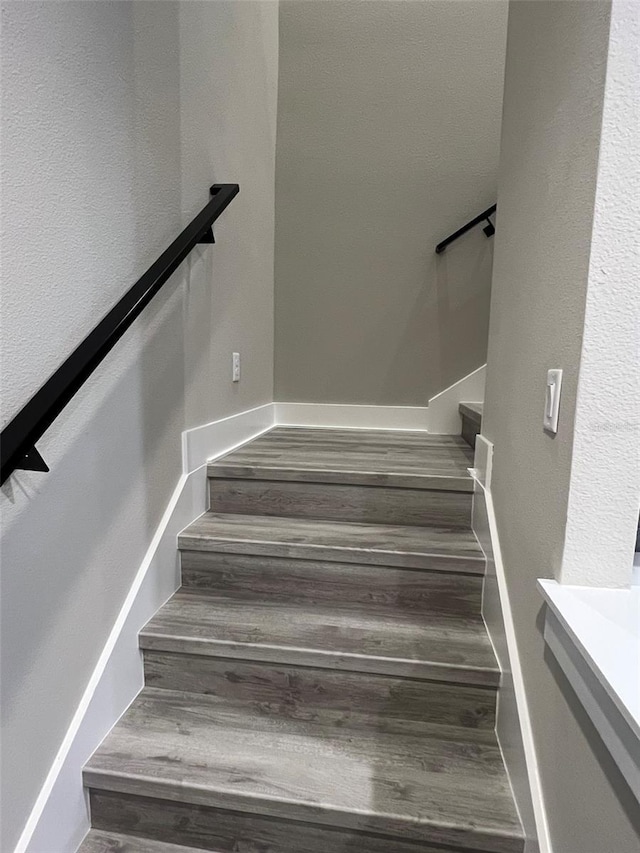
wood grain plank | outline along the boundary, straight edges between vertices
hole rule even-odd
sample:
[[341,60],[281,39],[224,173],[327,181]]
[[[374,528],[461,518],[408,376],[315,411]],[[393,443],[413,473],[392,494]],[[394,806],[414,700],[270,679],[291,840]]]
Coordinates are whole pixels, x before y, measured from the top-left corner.
[[[94,829],[87,835],[78,849],[76,853],[212,853],[212,848],[196,848],[191,845],[187,847],[182,845],[137,835],[125,835],[118,832],[105,831]],[[120,804],[125,811],[131,811],[131,800]],[[100,810],[100,803],[93,800],[93,806],[99,818]],[[219,847],[214,853],[222,853]]]
[[181,533],[178,540],[180,549],[231,553],[259,554],[275,557],[315,559],[406,568],[464,572],[484,575],[485,567],[484,557],[471,530],[404,525],[348,523],[304,518],[226,514],[208,512]]
[[472,494],[466,492],[344,485],[340,484],[232,479],[209,479],[210,510],[219,513],[296,517],[379,524],[413,525],[468,529],[470,525]]
[[447,738],[494,742],[496,689],[314,668],[256,663],[239,660],[160,652],[148,650],[144,652],[145,683],[150,687],[209,695],[231,707],[247,706],[255,713],[317,722],[325,725],[390,733],[438,736]]
[[483,403],[467,403],[461,402],[459,405],[459,411],[461,415],[469,420],[479,428],[481,428],[483,412]]
[[472,491],[472,482],[467,469],[473,465],[472,454],[459,437],[437,436],[421,433],[387,432],[359,430],[331,430],[296,428],[277,428],[209,465],[209,476],[260,478],[276,480],[290,479],[421,488],[449,488]]
[[304,469],[299,468],[261,464],[256,462],[252,465],[234,465],[218,463],[208,463],[208,478],[213,479],[247,479],[271,481],[289,481],[381,487],[424,489],[464,492],[473,492],[473,481],[469,474],[450,474],[445,466],[440,473],[413,475],[402,475],[352,470],[348,469],[332,471],[310,466]]
[[184,584],[140,633],[147,685],[84,769],[95,829],[86,839],[81,853],[328,853],[523,853],[523,837],[493,729],[500,673],[480,615],[483,556],[470,529],[472,454],[461,438],[372,431],[277,428],[209,465],[211,510],[179,536]]
[[[284,820],[262,815],[231,811],[94,789],[90,797],[92,820],[96,826],[116,827],[173,843],[199,846],[195,853],[202,849],[216,853],[344,853],[457,853],[451,848],[403,841],[369,833],[352,832],[324,825]],[[78,853],[106,853],[112,848],[82,851]],[[122,850],[122,853],[140,853],[134,848]],[[120,853],[120,849],[116,847],[113,853]],[[143,853],[157,853],[152,849]]]
[[182,584],[185,591],[201,590],[236,600],[255,600],[288,601],[292,603],[327,605],[333,603],[390,608],[459,617],[476,617],[480,611],[483,581],[480,576],[435,571],[424,571],[322,561],[200,551],[181,551]]
[[140,633],[140,647],[146,649],[299,665],[495,686],[499,684],[500,673],[481,617],[467,619],[399,612],[392,608],[361,608],[306,606],[266,600],[246,602],[208,594],[179,590]]
[[226,710],[208,697],[146,688],[85,767],[85,783],[92,788],[260,814],[396,836],[402,839],[460,846],[499,853],[521,853],[521,831],[498,746],[425,737],[389,735],[350,730]]

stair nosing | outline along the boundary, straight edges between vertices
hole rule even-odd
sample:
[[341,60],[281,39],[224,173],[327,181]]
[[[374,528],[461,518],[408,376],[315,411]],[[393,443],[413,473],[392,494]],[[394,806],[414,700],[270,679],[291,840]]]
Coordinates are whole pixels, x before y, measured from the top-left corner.
[[475,425],[481,428],[483,413],[472,407],[477,404],[470,402],[459,402],[459,412],[461,416],[465,417]]
[[[352,545],[328,544],[271,538],[246,537],[223,535],[207,532],[190,532],[191,524],[178,533],[178,548],[182,551],[195,551],[215,553],[231,553],[299,559],[318,559],[328,562],[339,562],[428,571],[450,571],[423,564],[427,562],[443,561],[452,564],[451,570],[461,574],[480,575],[485,574],[485,557],[479,546],[471,553],[448,553],[426,546],[424,551],[380,548]],[[235,519],[243,519],[241,514],[214,513],[209,511],[199,518],[214,516],[223,521],[226,514]],[[297,523],[301,519],[282,516],[277,520]],[[343,524],[348,527],[350,522],[322,522],[332,526]],[[376,531],[384,530],[385,525],[370,525]],[[246,515],[247,523],[251,523],[252,519],[265,517]],[[389,525],[394,529],[400,525]]]
[[[259,556],[267,554],[264,550],[254,551],[249,547],[259,545],[299,549],[315,553],[311,557],[296,556],[291,559],[317,559],[317,551],[324,554],[323,560],[329,562],[344,562],[362,565],[412,570],[439,571],[425,566],[410,566],[388,562],[374,563],[366,560],[346,559],[350,556],[371,555],[370,551],[355,549],[342,549],[337,546],[312,545],[263,540],[242,540],[203,536],[190,539],[180,533],[178,545],[179,551],[191,551],[215,553],[234,553]],[[484,556],[462,556],[432,552],[415,553],[409,552],[400,552],[408,556],[414,556],[416,560],[423,559],[443,560],[458,563],[469,561],[480,564],[479,570],[451,569],[452,573],[475,575],[484,575]],[[375,550],[376,555],[391,557],[399,552],[379,550]],[[217,547],[196,547],[199,542],[216,543]],[[289,556],[272,550],[269,555],[275,557],[284,557]],[[239,545],[239,551],[234,547]],[[345,555],[345,559],[338,558]]]
[[[390,798],[385,808],[367,800],[347,804],[333,798],[328,801],[303,795],[296,789],[236,788],[233,776],[208,780],[198,773],[198,761],[192,766],[187,752],[187,763],[178,774],[169,766],[157,765],[148,741],[131,754],[131,765],[123,768],[109,766],[109,762],[119,755],[120,743],[93,755],[83,769],[84,784],[89,788],[203,806],[213,809],[226,809],[247,814],[260,814],[284,820],[297,820],[364,833],[372,832],[385,837],[434,844],[457,844],[469,849],[511,853],[522,839],[522,831],[515,809],[483,817],[480,827],[464,814],[440,813],[441,805],[446,804],[447,792],[459,771],[464,774],[464,765],[458,770],[458,760],[467,761],[466,739],[427,738],[412,735],[402,739],[401,752],[412,752],[416,745],[433,743],[434,747],[426,747],[425,760],[445,758],[447,767],[444,788],[436,787],[433,800],[424,813],[402,813],[400,802]],[[133,704],[142,706],[138,713],[149,714],[144,705],[150,702],[151,723],[158,714],[163,718],[165,702],[170,710],[170,719],[181,719],[183,708],[189,709],[195,698],[191,693],[146,687]],[[496,736],[491,744],[481,744],[468,740],[470,767],[474,779],[479,780],[486,759],[493,767],[487,780],[497,782],[496,795],[505,798],[507,782]],[[268,737],[273,725],[253,727],[250,721],[262,719],[253,712],[240,716],[240,729],[232,719],[231,730],[243,731],[247,722],[254,737]],[[294,743],[297,738],[317,737],[322,730],[311,722],[311,731],[306,731],[307,724],[295,724],[289,731]],[[339,753],[350,750],[351,734],[330,728]],[[397,736],[385,734],[383,754],[390,758],[389,748]],[[210,697],[198,697],[197,707],[215,707]],[[214,723],[212,731],[222,737],[227,729],[223,719],[220,724]],[[474,782],[472,787],[481,798],[490,798],[490,794]],[[124,742],[137,723],[124,723]],[[367,736],[367,743],[377,743],[377,734]],[[370,754],[366,743],[359,748],[362,754]],[[196,740],[205,736],[205,728],[195,735]],[[298,753],[287,748],[286,755],[293,757]],[[326,755],[329,759],[333,753],[329,747]],[[269,751],[265,755],[268,769]],[[213,762],[219,761],[214,751]]]
[[[218,851],[209,850],[199,847],[172,842],[166,842],[144,836],[135,836],[130,833],[98,828],[92,826],[79,847],[76,853],[83,853],[88,843],[95,840],[109,842],[113,839],[120,842],[126,842],[129,850],[134,845],[147,849],[153,849],[158,853],[218,853]],[[104,853],[115,849],[111,847],[104,847]]]
[[[296,800],[265,794],[237,793],[224,788],[206,787],[197,783],[185,784],[183,779],[179,786],[171,779],[107,769],[92,769],[89,763],[83,771],[83,779],[86,787],[149,798],[182,802],[214,809],[225,809],[242,813],[276,817],[282,820],[301,821],[363,833],[372,832],[385,837],[407,841],[422,841],[432,844],[451,844],[453,840],[442,840],[422,837],[418,834],[401,835],[400,824],[412,828],[420,827],[426,831],[453,832],[462,836],[468,832],[488,841],[499,840],[518,842],[524,838],[522,832],[499,828],[487,829],[470,822],[464,826],[451,821],[424,818],[419,821],[399,814],[369,813],[363,810],[339,808],[328,809],[321,804],[309,804]],[[384,826],[384,820],[398,823],[398,832]],[[480,853],[492,853],[491,848],[474,847]],[[145,786],[153,792],[135,790],[134,786]],[[461,838],[459,842],[468,847],[469,839]],[[162,796],[163,791],[171,791],[175,796]],[[368,819],[364,824],[360,824],[358,818]],[[206,794],[208,802],[203,801]],[[336,821],[340,816],[343,821]]]
[[239,479],[284,482],[320,483],[338,485],[353,485],[374,488],[379,487],[441,491],[449,491],[467,493],[474,491],[473,480],[469,474],[405,474],[398,472],[368,472],[339,469],[298,468],[290,466],[273,466],[225,464],[221,461],[212,461],[207,463],[207,475],[209,479]]
[[187,533],[188,527],[178,534],[179,539],[191,539],[206,542],[218,542],[222,544],[243,543],[250,545],[285,545],[299,548],[325,550],[338,550],[350,553],[360,553],[364,555],[376,554],[389,555],[398,553],[402,554],[429,557],[440,557],[453,560],[471,560],[483,562],[485,558],[481,551],[475,554],[460,554],[442,553],[434,550],[416,551],[406,551],[377,548],[360,548],[353,546],[328,545],[313,543],[285,542],[276,539],[238,538],[209,534]]
[[[493,653],[491,663],[469,663],[441,660],[437,656],[416,658],[374,654],[355,650],[327,649],[320,646],[288,644],[280,642],[257,641],[190,634],[183,630],[179,633],[164,630],[162,625],[153,625],[153,619],[139,632],[139,646],[143,650],[225,659],[241,660],[269,664],[275,664],[412,678],[417,680],[440,681],[498,689],[501,679],[501,671]],[[175,594],[188,601],[206,601],[209,596],[206,592],[184,590]],[[454,626],[464,625],[465,620],[443,617],[443,624]],[[483,621],[479,618],[472,623],[478,627],[483,626]],[[220,603],[219,596],[211,596],[210,600]]]
[[[498,688],[500,678],[500,667],[480,666],[469,664],[446,663],[440,661],[360,654],[352,652],[334,652],[321,649],[281,645],[268,643],[250,643],[212,638],[191,637],[187,638],[143,629],[140,633],[140,646],[143,650],[171,652],[178,654],[199,654],[189,649],[181,650],[177,647],[181,645],[224,650],[222,654],[208,654],[200,652],[200,656],[269,663],[325,669],[337,669],[366,674],[388,675],[402,677],[401,667],[438,673],[442,672],[471,673],[497,677],[496,684],[449,678],[439,678],[434,674],[421,676],[417,674],[410,676],[415,680],[428,680],[445,681],[455,684],[463,683]],[[362,668],[354,665],[358,662],[387,663],[389,668],[378,667]],[[296,663],[304,654],[305,658],[313,656],[319,659],[313,663]],[[348,662],[354,666],[335,666],[336,658],[340,664]],[[247,653],[240,656],[231,654],[235,649]],[[256,655],[248,655],[252,651],[263,653]],[[270,657],[268,652],[274,653],[278,657]]]

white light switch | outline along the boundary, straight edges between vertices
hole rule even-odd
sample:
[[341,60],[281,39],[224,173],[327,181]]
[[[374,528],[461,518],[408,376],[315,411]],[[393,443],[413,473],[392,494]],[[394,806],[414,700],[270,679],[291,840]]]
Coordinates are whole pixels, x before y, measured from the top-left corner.
[[240,354],[236,352],[232,354],[232,382],[240,382]]
[[545,408],[543,422],[544,428],[550,432],[557,433],[562,379],[562,369],[550,369],[547,374],[545,401]]

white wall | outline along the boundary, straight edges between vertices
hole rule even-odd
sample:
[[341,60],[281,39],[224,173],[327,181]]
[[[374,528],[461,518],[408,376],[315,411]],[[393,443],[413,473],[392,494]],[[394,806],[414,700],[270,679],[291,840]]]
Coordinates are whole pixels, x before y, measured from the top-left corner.
[[[10,2],[2,4],[2,423],[6,423],[63,359],[207,200],[209,184],[217,180],[238,181],[243,191],[219,222],[216,247],[199,248],[137,321],[39,443],[51,474],[19,472],[2,488],[1,600],[2,660],[2,850],[12,851],[180,474],[180,431],[272,399],[272,276],[275,84],[277,72],[277,33],[272,5],[98,2]],[[210,51],[235,57],[237,77],[207,76],[180,48],[180,39],[195,37],[195,20]],[[243,380],[237,388],[229,382],[231,348],[243,353]]]
[[[609,37],[610,2],[548,2],[517,0],[510,3],[489,344],[483,433],[494,446],[491,487],[509,597],[554,853],[636,853],[640,847],[640,819],[637,804],[583,709],[545,645],[542,633],[545,615],[535,579],[557,575],[562,565],[572,473],[573,437],[587,295],[592,283],[591,244],[599,178],[599,161]],[[564,368],[559,427],[555,438],[542,430],[547,368]],[[627,114],[624,125],[632,133],[633,123]]]
[[591,586],[623,587],[630,585],[640,503],[640,254],[637,247],[640,228],[640,5],[634,0],[613,0],[593,227],[577,398],[564,551],[558,581]]
[[280,401],[426,407],[428,400],[486,362],[493,243],[477,228],[439,256],[434,245],[495,202],[506,31],[507,4],[501,0],[434,0],[355,2],[351,0],[283,0],[280,7],[280,81],[278,119],[276,231],[276,398]]

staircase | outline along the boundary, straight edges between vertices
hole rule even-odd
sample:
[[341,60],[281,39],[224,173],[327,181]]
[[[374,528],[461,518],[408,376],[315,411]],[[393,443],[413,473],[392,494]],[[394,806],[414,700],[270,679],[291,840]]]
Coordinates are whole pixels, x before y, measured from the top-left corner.
[[220,853],[523,853],[523,837],[493,728],[500,674],[480,614],[484,561],[470,527],[472,452],[461,438],[418,433],[278,428],[209,465],[210,510],[180,535],[183,586],[141,632],[146,686],[85,767],[93,827],[80,848],[83,853],[192,853],[205,850]]
[[483,402],[461,402],[459,405],[459,413],[461,416],[462,425],[461,434],[462,438],[474,449],[477,435],[481,432],[483,408]]

